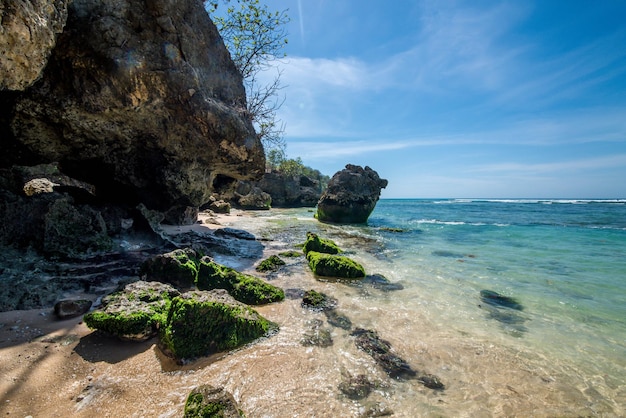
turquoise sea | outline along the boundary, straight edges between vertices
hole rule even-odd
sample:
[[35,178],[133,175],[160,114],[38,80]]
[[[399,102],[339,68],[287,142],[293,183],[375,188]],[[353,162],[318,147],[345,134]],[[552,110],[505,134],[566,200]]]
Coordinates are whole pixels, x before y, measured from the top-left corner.
[[[355,325],[376,329],[408,362],[439,376],[447,384],[446,392],[434,393],[416,384],[402,384],[381,395],[399,416],[624,416],[626,410],[626,200],[499,199],[381,199],[366,225],[335,225],[316,222],[311,209],[276,209],[255,213],[254,217],[237,224],[265,239],[268,252],[283,250],[303,241],[307,230],[335,240],[350,256],[363,264],[369,274],[382,274],[393,283],[401,284],[404,289],[387,292],[365,286],[317,281],[322,290],[339,299],[339,305]],[[308,273],[302,260],[272,279],[284,287],[312,287],[301,282]],[[315,358],[333,362],[347,352],[345,348],[331,354],[321,349]],[[484,290],[514,299],[514,304],[496,304]],[[349,348],[349,334],[335,330],[336,339]],[[351,368],[351,362],[345,359],[338,368]]]

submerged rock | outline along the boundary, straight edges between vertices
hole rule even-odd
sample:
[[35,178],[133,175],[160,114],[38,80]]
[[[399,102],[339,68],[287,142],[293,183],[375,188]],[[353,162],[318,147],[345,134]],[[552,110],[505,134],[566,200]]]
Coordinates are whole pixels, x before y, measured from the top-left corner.
[[502,295],[494,291],[488,290],[480,290],[480,297],[481,301],[488,304],[496,307],[513,309],[519,311],[523,310],[523,306],[515,299],[507,296]]
[[337,304],[337,299],[330,297],[322,292],[318,292],[314,290],[307,290],[302,296],[302,307],[310,309],[317,311],[324,311],[331,310],[335,308]]
[[345,169],[336,173],[331,179],[326,189],[319,200],[316,217],[322,222],[345,223],[365,223],[373,210],[380,196],[381,190],[387,186],[388,181],[380,178],[376,172],[369,167],[363,167],[347,164]]
[[206,256],[200,260],[200,263],[196,285],[201,290],[224,289],[228,291],[237,301],[253,305],[260,305],[284,300],[285,295],[283,290],[266,282],[259,278],[238,272],[235,270],[217,263]]
[[354,377],[351,376],[346,378],[338,385],[338,389],[345,395],[350,399],[357,400],[363,399],[370,395],[373,385],[369,380],[366,375],[361,374]]
[[371,286],[376,289],[386,292],[400,290],[404,289],[404,286],[400,283],[393,283],[389,281],[386,277],[380,274],[375,274],[371,275],[367,275],[361,282],[362,284],[366,284]]
[[100,330],[124,340],[137,341],[144,341],[156,335],[158,329],[162,327],[169,310],[172,299],[181,293],[171,286],[163,283],[139,281],[127,285],[121,290],[105,297],[102,301],[103,307],[84,316],[85,323],[89,328]]
[[303,337],[300,342],[304,346],[312,346],[323,347],[321,348],[332,346],[333,342],[330,330],[322,327],[323,323],[321,320],[314,320],[310,322],[311,328],[303,334]]
[[262,261],[256,268],[256,271],[261,272],[269,272],[276,271],[282,266],[286,264],[281,258],[276,255],[273,255]]
[[328,322],[330,325],[346,330],[350,330],[352,327],[352,322],[347,316],[337,312],[335,309],[324,310]]
[[183,418],[213,418],[217,417],[224,418],[241,418],[245,416],[239,408],[233,396],[222,388],[218,388],[208,385],[202,385],[193,389],[186,399]]
[[356,337],[355,342],[356,346],[370,355],[383,369],[390,377],[396,378],[407,377],[412,378],[417,376],[417,372],[404,360],[392,352],[390,343],[380,338],[375,331],[358,328],[351,334]]
[[165,354],[180,360],[200,357],[237,348],[267,334],[273,326],[272,324],[247,305],[238,302],[223,289],[218,289],[209,291],[191,291],[174,298],[166,320],[159,331],[159,345]]
[[307,253],[307,260],[310,267],[314,274],[318,276],[345,279],[359,279],[365,277],[365,269],[358,263],[348,257],[311,251]]

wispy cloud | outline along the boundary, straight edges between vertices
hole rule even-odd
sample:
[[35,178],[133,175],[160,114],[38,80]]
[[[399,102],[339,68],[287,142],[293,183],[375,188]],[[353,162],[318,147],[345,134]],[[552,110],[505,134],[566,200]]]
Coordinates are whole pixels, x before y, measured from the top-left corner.
[[569,172],[574,172],[603,169],[601,170],[617,167],[626,167],[626,154],[618,154],[599,157],[550,162],[546,163],[522,163],[514,162],[491,164],[482,165],[471,168],[467,171],[485,173],[511,173],[529,175],[537,175],[549,173],[558,173],[563,174]]

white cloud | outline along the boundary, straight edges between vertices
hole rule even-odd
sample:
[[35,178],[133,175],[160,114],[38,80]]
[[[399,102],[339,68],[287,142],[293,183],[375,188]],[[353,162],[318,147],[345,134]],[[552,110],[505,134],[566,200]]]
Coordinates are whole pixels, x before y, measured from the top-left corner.
[[617,154],[598,157],[543,163],[519,163],[513,162],[482,165],[468,170],[472,172],[493,173],[514,173],[527,175],[532,174],[538,175],[544,173],[557,173],[572,172],[592,170],[598,170],[617,167],[626,167],[626,154]]

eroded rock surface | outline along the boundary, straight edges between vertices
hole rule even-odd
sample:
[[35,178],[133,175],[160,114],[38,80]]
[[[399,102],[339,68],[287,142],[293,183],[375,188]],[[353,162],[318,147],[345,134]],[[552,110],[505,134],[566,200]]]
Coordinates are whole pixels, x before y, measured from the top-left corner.
[[[214,25],[198,0],[151,0],[139,2],[127,0],[75,0],[69,6],[65,30],[59,36],[40,81],[20,93],[0,92],[2,145],[5,151],[0,159],[0,166],[4,165],[58,162],[66,175],[94,185],[100,198],[136,205],[140,203],[167,214],[169,219],[185,219],[190,207],[196,208],[207,202],[214,189],[237,179],[259,178],[264,167],[263,150],[245,110],[245,94],[241,76],[234,65]],[[12,29],[3,23],[4,33]]]
[[348,164],[345,169],[338,172],[332,177],[326,190],[322,195],[318,203],[317,217],[319,221],[338,223],[365,223],[373,210],[380,196],[381,190],[387,186],[388,181],[380,178],[377,172],[368,167],[363,168],[359,166]]
[[39,78],[47,63],[49,55],[56,44],[57,37],[62,31],[67,19],[67,10],[70,0],[12,0],[0,2],[0,65],[0,90],[22,90],[31,85]]

